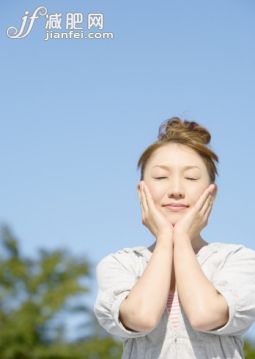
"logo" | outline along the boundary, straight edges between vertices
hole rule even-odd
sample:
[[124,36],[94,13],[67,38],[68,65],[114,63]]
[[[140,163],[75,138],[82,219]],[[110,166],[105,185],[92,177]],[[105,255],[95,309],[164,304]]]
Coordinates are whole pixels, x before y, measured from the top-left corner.
[[9,27],[7,30],[7,36],[11,38],[16,39],[24,38],[29,35],[33,27],[35,20],[39,18],[40,17],[36,15],[44,16],[47,14],[47,10],[45,7],[41,6],[36,9],[31,17],[29,18],[30,20],[27,30],[25,30],[26,25],[28,21],[28,16],[29,12],[25,10],[25,14],[22,18],[22,22],[20,30],[14,27]]
[[[45,28],[45,41],[56,39],[60,40],[63,39],[113,39],[113,32],[91,31],[86,33],[83,26],[85,18],[84,13],[80,12],[71,12],[64,14],[56,12],[58,13],[49,14],[47,8],[43,6],[38,6],[30,17],[29,15],[29,11],[26,10],[21,20],[21,25],[19,29],[12,26],[7,28],[7,36],[11,39],[22,39],[28,36],[31,32],[36,21],[39,17],[43,17],[45,20],[44,30]],[[87,20],[87,30],[103,30],[104,24],[104,15],[101,13],[89,13],[86,18]]]

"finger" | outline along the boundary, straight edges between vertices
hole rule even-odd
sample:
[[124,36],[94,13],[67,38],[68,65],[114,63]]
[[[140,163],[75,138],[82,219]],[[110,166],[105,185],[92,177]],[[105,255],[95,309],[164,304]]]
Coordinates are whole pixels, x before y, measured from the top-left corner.
[[148,208],[153,209],[154,207],[154,202],[150,192],[146,184],[144,182],[144,190],[146,197]]
[[144,212],[147,212],[148,210],[148,206],[145,192],[144,187],[143,181],[142,183],[141,181],[140,189],[141,201],[143,208]]
[[141,182],[140,182],[137,188],[138,196],[139,196],[139,200],[142,211],[143,212],[145,211],[144,202],[144,200],[142,194],[142,189]]
[[146,183],[144,181],[143,183],[143,187],[146,199],[146,204],[147,202],[148,209],[153,210],[154,208],[154,201],[152,197],[148,187]]
[[202,215],[206,215],[205,214],[212,206],[214,202],[215,196],[216,198],[217,186],[214,184],[213,186],[209,186],[209,195],[206,200],[202,209],[201,212]]
[[213,199],[205,212],[205,214],[204,214],[207,222],[208,219],[210,214],[213,207]]
[[212,207],[213,201],[213,196],[210,194],[207,198],[200,212],[202,216],[206,216],[206,214],[211,207]]
[[194,205],[194,209],[198,211],[199,212],[201,211],[206,201],[210,195],[212,188],[210,185],[209,187],[207,187],[205,191],[202,194],[198,200],[195,206]]

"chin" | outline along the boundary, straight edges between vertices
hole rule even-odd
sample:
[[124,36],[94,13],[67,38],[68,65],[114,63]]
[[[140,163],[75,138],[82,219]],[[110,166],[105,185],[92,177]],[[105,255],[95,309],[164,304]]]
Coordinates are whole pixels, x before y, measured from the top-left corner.
[[178,221],[181,217],[181,214],[180,213],[177,213],[173,215],[172,213],[169,217],[168,215],[169,221],[173,226],[178,222]]
[[179,215],[177,219],[177,216],[174,217],[170,216],[172,217],[168,217],[168,221],[173,225],[175,225],[180,218],[180,217]]

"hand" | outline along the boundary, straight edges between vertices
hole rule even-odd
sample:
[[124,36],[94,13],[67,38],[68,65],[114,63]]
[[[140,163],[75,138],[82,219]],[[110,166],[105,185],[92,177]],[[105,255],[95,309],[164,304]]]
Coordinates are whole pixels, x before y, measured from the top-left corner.
[[147,186],[144,181],[141,181],[138,186],[138,195],[140,199],[141,209],[142,207],[142,222],[150,231],[157,239],[162,236],[168,237],[172,240],[173,234],[173,226],[161,212],[157,209],[155,205],[152,197]]
[[205,190],[199,198],[195,205],[187,211],[185,215],[178,220],[174,227],[174,238],[176,235],[180,236],[184,235],[189,237],[191,240],[197,237],[201,231],[208,223],[208,219],[212,209],[213,201],[216,195],[217,190],[217,186],[214,184],[210,184]]

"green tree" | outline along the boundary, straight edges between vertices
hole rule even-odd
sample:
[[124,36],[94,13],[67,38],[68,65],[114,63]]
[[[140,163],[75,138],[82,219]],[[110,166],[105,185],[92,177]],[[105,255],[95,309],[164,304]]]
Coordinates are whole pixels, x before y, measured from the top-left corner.
[[[2,225],[0,233],[0,245],[1,249],[0,260],[0,359],[89,359],[120,358],[121,344],[115,341],[108,336],[104,336],[96,322],[92,309],[85,304],[84,297],[90,290],[84,282],[91,277],[91,264],[87,259],[74,257],[65,250],[39,250],[36,258],[29,258],[22,255],[16,239],[8,226]],[[84,319],[81,328],[91,328],[90,335],[83,335],[75,341],[71,342],[66,339],[66,315],[74,315],[78,313]]]
[[245,340],[244,343],[244,348],[245,358],[248,359],[255,359],[255,343],[253,342],[251,342],[247,340]]

